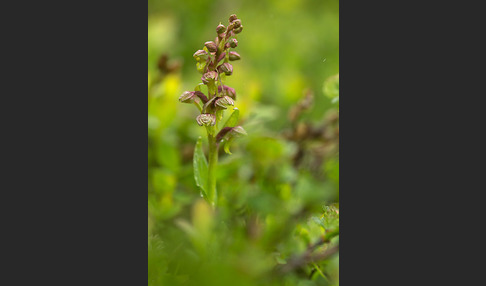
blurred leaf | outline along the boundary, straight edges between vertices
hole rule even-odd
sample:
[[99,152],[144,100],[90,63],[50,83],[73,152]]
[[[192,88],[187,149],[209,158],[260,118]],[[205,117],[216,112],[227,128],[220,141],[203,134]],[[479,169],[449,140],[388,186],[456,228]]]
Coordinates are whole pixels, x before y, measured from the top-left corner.
[[193,159],[194,177],[197,185],[203,192],[207,197],[207,191],[206,191],[208,179],[208,163],[203,151],[202,146],[202,137],[199,137],[195,149]]
[[323,87],[323,91],[326,96],[334,101],[335,101],[335,99],[339,97],[339,74],[336,75],[331,77],[327,79],[324,83]]
[[324,167],[324,171],[327,175],[327,177],[337,185],[339,185],[339,158],[330,158],[325,162]]
[[167,170],[160,168],[156,168],[158,169],[153,169],[152,182],[155,192],[159,194],[172,194],[175,188],[177,181],[176,183],[176,178],[173,173]]
[[[171,125],[173,120],[177,117],[177,112],[180,105],[177,99],[180,95],[181,83],[181,79],[179,75],[169,74],[162,83],[152,90],[154,98],[148,108],[149,119],[155,122],[149,122],[149,128],[153,128],[155,127],[162,130]],[[157,124],[152,118],[153,117],[157,118]]]
[[212,229],[214,222],[214,218],[213,220],[214,215],[213,211],[209,204],[203,199],[198,199],[193,206],[192,211],[192,223],[195,229],[199,235],[198,239],[202,239],[203,240],[208,239]]
[[167,256],[164,251],[164,245],[160,238],[156,236],[150,236],[148,242],[148,279],[149,285],[161,285],[163,278],[166,273],[168,269]]
[[254,163],[261,165],[269,165],[274,164],[278,160],[282,160],[284,153],[284,145],[282,141],[276,138],[266,137],[254,137],[250,139],[248,144],[247,149],[255,159]]
[[330,206],[324,206],[323,209],[323,214],[320,219],[321,224],[326,230],[331,229],[338,229],[339,231],[339,209],[332,205]]
[[179,172],[180,164],[180,151],[177,145],[169,143],[165,140],[161,140],[158,145],[156,151],[157,149],[156,158],[158,163],[162,166],[166,167],[175,173]]

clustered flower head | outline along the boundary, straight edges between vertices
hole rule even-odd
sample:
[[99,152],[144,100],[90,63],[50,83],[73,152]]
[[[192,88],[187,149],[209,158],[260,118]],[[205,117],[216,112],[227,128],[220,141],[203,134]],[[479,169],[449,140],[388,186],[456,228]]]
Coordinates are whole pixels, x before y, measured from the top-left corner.
[[[201,113],[196,119],[197,123],[201,126],[211,127],[218,124],[218,120],[221,120],[223,111],[235,106],[236,96],[235,89],[223,84],[226,76],[231,76],[234,71],[233,66],[230,62],[240,60],[241,56],[236,52],[231,50],[238,46],[237,35],[242,32],[243,28],[242,21],[234,14],[229,17],[228,25],[226,26],[221,23],[215,29],[217,36],[214,41],[209,41],[205,42],[203,47],[195,52],[193,56],[196,61],[197,70],[202,74],[201,78],[202,84],[197,85],[194,91],[186,91],[180,96],[179,102],[195,104],[197,105]],[[241,126],[230,127],[225,126],[216,137],[222,139],[227,138],[223,136],[233,136],[247,134]],[[203,85],[207,87],[207,95],[201,89]]]

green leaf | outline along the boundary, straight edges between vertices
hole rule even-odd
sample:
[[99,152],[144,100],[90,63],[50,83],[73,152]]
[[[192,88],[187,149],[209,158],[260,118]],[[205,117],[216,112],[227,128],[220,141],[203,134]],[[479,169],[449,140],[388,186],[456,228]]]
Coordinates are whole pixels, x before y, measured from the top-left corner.
[[208,163],[203,151],[202,146],[202,137],[200,136],[197,141],[194,153],[193,160],[194,176],[197,186],[201,189],[203,193],[207,196],[207,185],[208,177],[207,179],[208,173]]
[[[234,127],[237,125],[239,117],[239,112],[238,108],[235,107],[233,112],[224,125],[223,128],[226,127]],[[227,136],[224,143],[223,148],[225,152],[226,153],[231,155],[232,154],[229,149],[231,144],[233,141],[235,137],[236,136],[230,136],[228,139],[228,136]],[[245,132],[244,135],[246,135],[246,132],[240,126],[239,128],[244,132]]]
[[225,140],[224,144],[223,148],[224,147],[225,154],[226,153],[231,155],[232,154],[229,149],[230,146],[234,139],[234,137],[232,137],[227,140]]
[[170,170],[175,173],[179,172],[181,165],[181,159],[180,148],[177,147],[175,143],[167,142],[166,140],[162,139],[158,144],[155,150],[155,158],[158,164]]
[[199,83],[198,86],[197,84],[194,90],[197,91],[201,91],[201,86],[205,86],[204,85],[203,83]]
[[223,127],[235,127],[237,125],[239,116],[239,112],[238,108],[235,107],[233,112],[226,122]]

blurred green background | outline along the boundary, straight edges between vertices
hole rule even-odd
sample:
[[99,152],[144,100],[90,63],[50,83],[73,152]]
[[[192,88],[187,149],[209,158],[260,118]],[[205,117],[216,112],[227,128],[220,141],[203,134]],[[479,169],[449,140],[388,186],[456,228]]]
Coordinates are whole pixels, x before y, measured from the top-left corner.
[[[339,285],[339,255],[283,271],[281,267],[288,265],[307,250],[310,245],[339,229],[339,2],[334,0],[210,1],[148,0],[148,281],[149,285]],[[241,20],[245,29],[238,36],[238,52],[243,59],[233,62],[234,72],[224,83],[236,89],[237,97],[236,105],[241,112],[240,123],[249,134],[231,146],[232,156],[221,152],[218,173],[219,208],[214,212],[202,199],[193,179],[192,156],[197,137],[205,135],[205,130],[197,125],[195,119],[199,112],[194,106],[179,103],[178,98],[184,90],[193,90],[202,77],[196,70],[193,53],[216,36],[215,28],[221,22],[227,26],[229,15],[235,13]],[[339,236],[334,236],[331,241],[321,245],[315,251],[324,251],[339,243]]]

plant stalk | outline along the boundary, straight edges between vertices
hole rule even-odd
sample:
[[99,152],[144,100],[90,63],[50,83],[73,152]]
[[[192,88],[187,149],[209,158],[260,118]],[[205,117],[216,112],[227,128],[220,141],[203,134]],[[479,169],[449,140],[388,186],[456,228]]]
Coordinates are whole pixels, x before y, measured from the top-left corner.
[[215,136],[208,134],[209,150],[208,158],[209,156],[208,165],[208,187],[209,199],[212,205],[215,206],[217,202],[218,196],[216,186],[216,171],[218,160],[218,150],[219,144],[215,140]]
[[[218,124],[218,119],[216,116],[216,122],[215,126],[209,127],[213,132],[208,132],[208,142],[209,146],[208,161],[208,197],[212,206],[214,207],[216,206],[218,197],[216,185],[216,171],[218,160],[218,156],[219,142],[216,142],[215,136],[217,131],[216,131]],[[217,96],[217,86],[215,82],[209,82],[208,89],[209,97],[212,98]]]

